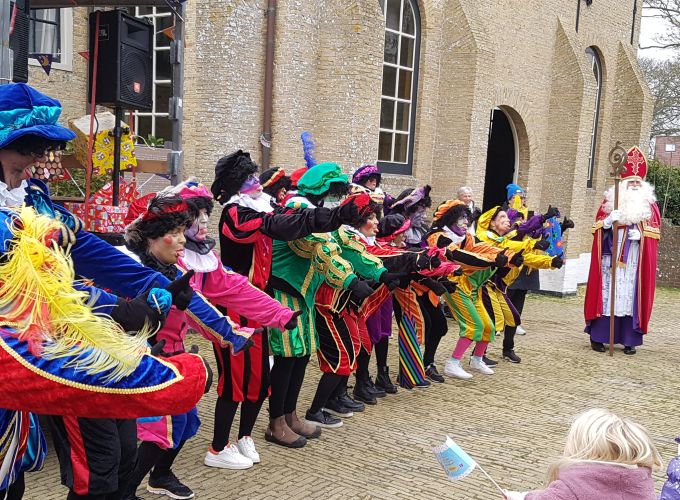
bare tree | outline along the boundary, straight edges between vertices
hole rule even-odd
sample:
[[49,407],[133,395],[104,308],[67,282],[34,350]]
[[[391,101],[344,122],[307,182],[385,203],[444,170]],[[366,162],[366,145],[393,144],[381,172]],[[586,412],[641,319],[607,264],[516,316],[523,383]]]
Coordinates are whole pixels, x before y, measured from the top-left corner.
[[650,48],[671,49],[680,49],[680,0],[644,0],[643,5],[647,9],[643,10],[642,17],[658,18],[663,20],[667,23],[669,28],[666,33],[658,34],[655,38],[655,44],[639,48],[644,49]]
[[657,60],[649,58],[639,58],[639,64],[655,101],[651,136],[664,135],[675,135],[680,133],[680,57],[673,60]]

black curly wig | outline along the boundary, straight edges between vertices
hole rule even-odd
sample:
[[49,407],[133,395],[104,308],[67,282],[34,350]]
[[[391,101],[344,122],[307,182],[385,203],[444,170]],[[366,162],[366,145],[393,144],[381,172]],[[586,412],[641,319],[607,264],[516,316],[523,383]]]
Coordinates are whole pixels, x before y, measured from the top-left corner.
[[460,204],[456,205],[450,209],[441,217],[433,222],[432,227],[440,228],[447,225],[451,229],[461,217],[466,216],[469,222],[471,223],[473,219],[471,210],[464,204]]
[[210,189],[216,201],[223,203],[237,193],[249,176],[255,174],[259,169],[256,163],[252,161],[249,153],[239,150],[218,160],[215,169],[215,179]]
[[208,216],[210,216],[214,207],[214,201],[208,197],[202,196],[193,196],[195,197],[185,198],[186,205],[187,203],[189,217],[193,220],[197,219],[201,210],[204,209],[206,210]]
[[369,218],[373,215],[379,216],[380,208],[379,204],[371,200],[366,208],[362,212],[360,217],[352,221],[352,226],[358,229],[365,225]]
[[149,203],[146,213],[127,226],[125,233],[126,246],[137,255],[141,256],[147,253],[148,247],[148,240],[160,237],[178,228],[185,228],[190,222],[189,210],[183,199],[179,195],[163,196],[156,195]]

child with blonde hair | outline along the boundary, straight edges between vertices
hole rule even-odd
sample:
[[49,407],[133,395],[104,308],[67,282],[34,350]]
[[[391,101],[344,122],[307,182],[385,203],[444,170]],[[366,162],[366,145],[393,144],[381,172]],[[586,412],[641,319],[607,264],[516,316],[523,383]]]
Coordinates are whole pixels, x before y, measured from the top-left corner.
[[651,475],[652,469],[662,466],[661,458],[646,429],[631,419],[619,417],[605,409],[591,409],[579,415],[573,423],[567,436],[563,457],[550,467],[548,474],[549,484],[546,489],[521,493],[505,490],[505,499],[510,500],[602,500],[606,499],[629,500],[655,500],[654,484]]

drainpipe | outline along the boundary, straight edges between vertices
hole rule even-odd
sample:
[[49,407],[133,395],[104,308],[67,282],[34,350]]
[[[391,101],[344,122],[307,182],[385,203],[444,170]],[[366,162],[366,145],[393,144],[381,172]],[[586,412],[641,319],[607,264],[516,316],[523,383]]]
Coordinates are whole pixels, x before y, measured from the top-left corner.
[[273,96],[274,45],[275,41],[276,17],[276,8],[277,4],[276,0],[268,0],[267,13],[267,32],[264,87],[264,100],[263,131],[260,137],[260,142],[262,146],[262,169],[265,170],[269,168],[271,152],[272,138],[271,124],[272,120]]

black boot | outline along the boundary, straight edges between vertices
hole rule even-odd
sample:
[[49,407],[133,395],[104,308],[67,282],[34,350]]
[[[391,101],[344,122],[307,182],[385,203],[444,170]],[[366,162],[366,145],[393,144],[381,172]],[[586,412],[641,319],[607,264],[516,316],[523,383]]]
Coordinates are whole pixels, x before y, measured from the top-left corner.
[[597,352],[605,352],[606,350],[604,344],[600,342],[596,342],[591,340],[591,349]]
[[374,394],[370,392],[369,387],[366,380],[364,380],[357,378],[353,393],[354,398],[364,403],[370,405],[374,405],[378,403]]
[[624,346],[623,352],[627,355],[632,355],[636,354],[636,348],[633,346]]
[[381,398],[386,396],[386,391],[382,388],[376,386],[370,376],[369,376],[367,381],[366,382],[369,392],[370,392],[377,398]]
[[393,394],[397,393],[397,386],[393,384],[390,378],[389,373],[389,367],[385,366],[383,367],[379,367],[378,373],[375,382],[375,386],[383,389],[386,393]]

